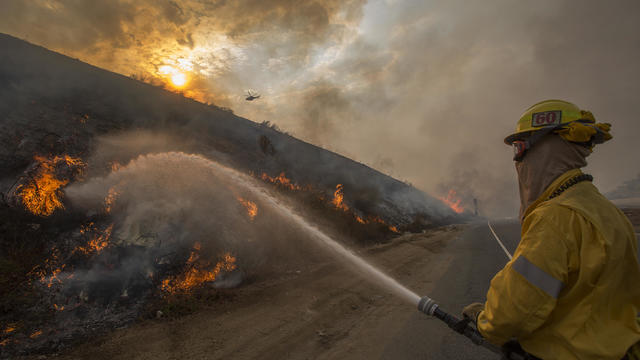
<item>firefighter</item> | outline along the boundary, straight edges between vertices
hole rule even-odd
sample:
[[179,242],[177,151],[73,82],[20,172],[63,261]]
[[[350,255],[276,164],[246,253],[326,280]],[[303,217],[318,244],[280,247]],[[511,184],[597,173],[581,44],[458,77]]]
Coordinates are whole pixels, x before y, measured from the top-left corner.
[[637,255],[637,242],[632,225],[623,213],[602,195],[591,182],[593,178],[579,170],[587,164],[585,159],[596,145],[611,139],[610,124],[597,123],[591,112],[581,110],[574,104],[559,100],[547,100],[531,106],[521,117],[517,124],[516,132],[505,139],[505,143],[513,146],[520,193],[521,240],[512,259],[492,280],[484,304],[474,303],[464,308],[463,315],[475,322],[482,336],[507,351],[521,347],[535,359],[640,359],[640,323],[638,319],[640,308],[640,270]]

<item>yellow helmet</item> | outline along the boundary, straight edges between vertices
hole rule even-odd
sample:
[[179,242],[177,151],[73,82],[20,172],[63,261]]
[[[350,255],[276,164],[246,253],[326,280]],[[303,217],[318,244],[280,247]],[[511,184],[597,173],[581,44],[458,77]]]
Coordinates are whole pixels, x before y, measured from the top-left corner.
[[575,104],[561,100],[545,100],[530,107],[519,119],[515,133],[506,137],[504,141],[507,145],[512,145],[514,150],[514,161],[520,161],[528,149],[547,135],[551,133],[557,134],[568,141],[583,145],[592,150],[595,144],[600,144],[611,139],[613,135],[609,133],[611,125],[607,123],[596,123],[595,119],[591,112],[579,109]]
[[535,104],[528,108],[521,116],[517,124],[515,133],[506,137],[504,141],[507,145],[511,145],[514,141],[526,138],[538,131],[562,128],[568,124],[577,121],[584,123],[596,123],[595,119],[591,112],[587,111],[581,110],[574,104],[563,100],[546,100]]

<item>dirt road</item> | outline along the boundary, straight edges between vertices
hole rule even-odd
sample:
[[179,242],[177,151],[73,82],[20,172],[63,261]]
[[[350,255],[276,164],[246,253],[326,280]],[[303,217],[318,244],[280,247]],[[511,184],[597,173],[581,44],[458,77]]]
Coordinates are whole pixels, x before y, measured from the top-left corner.
[[[174,320],[157,320],[145,322],[115,332],[64,355],[64,359],[88,358],[95,359],[252,359],[256,358],[289,359],[469,359],[495,359],[494,355],[452,332],[441,323],[418,312],[413,304],[406,303],[396,296],[372,284],[348,266],[327,255],[300,266],[283,271],[281,275],[237,289],[237,298],[214,308]],[[404,235],[391,243],[363,250],[361,255],[418,294],[426,294],[440,302],[444,309],[457,313],[468,302],[482,300],[491,276],[507,262],[505,255],[492,238],[487,225],[483,224],[446,227],[423,234]]]

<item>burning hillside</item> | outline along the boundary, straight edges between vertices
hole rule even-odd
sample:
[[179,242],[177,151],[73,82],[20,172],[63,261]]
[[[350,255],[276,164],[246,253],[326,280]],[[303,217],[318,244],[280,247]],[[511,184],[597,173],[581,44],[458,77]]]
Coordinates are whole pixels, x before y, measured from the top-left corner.
[[[3,284],[12,291],[30,291],[40,299],[7,312],[1,318],[3,323],[14,324],[1,335],[3,353],[11,354],[20,349],[54,349],[72,338],[81,338],[95,331],[125,324],[138,316],[150,298],[165,298],[168,302],[175,294],[187,294],[201,287],[214,285],[224,278],[226,286],[240,283],[244,274],[258,270],[259,259],[266,256],[264,246],[250,249],[247,243],[259,237],[257,231],[268,222],[278,221],[266,214],[262,225],[254,222],[258,206],[254,201],[236,199],[237,194],[250,198],[243,190],[212,172],[204,158],[177,153],[171,153],[138,158],[99,177],[90,177],[74,184],[59,174],[77,174],[75,166],[85,163],[78,160],[66,161],[67,157],[54,157],[50,161],[38,156],[29,171],[35,174],[16,187],[13,196],[25,213],[17,216],[15,223],[33,227],[38,218],[49,237],[41,240],[43,260],[30,270],[20,288]],[[22,310],[36,317],[30,321],[20,316]],[[50,226],[63,228],[58,232],[48,232]],[[69,217],[59,212],[72,212]],[[63,185],[71,185],[63,192]]]
[[[53,338],[57,346],[64,346],[65,339],[87,336],[94,331],[128,323],[142,312],[146,303],[155,298],[171,302],[175,296],[188,294],[201,288],[239,285],[247,275],[261,273],[277,247],[272,238],[287,238],[272,227],[289,221],[247,190],[247,186],[274,185],[274,190],[300,193],[299,201],[312,201],[315,215],[330,216],[337,227],[351,227],[351,234],[374,238],[399,232],[396,227],[371,214],[358,213],[348,205],[342,184],[337,184],[334,191],[328,195],[310,185],[297,185],[281,173],[277,178],[262,174],[254,185],[219,171],[222,167],[200,156],[172,152],[139,156],[124,165],[114,166],[111,160],[100,166],[91,166],[93,162],[67,156],[37,157],[9,198],[13,199],[9,211],[23,211],[24,219],[17,221],[26,225],[46,224],[47,230],[60,229],[52,232],[41,242],[43,259],[26,274],[22,290],[34,291],[41,300],[22,308],[35,315],[53,311],[54,317],[31,322],[20,321],[15,312],[6,313],[2,320],[17,326],[2,336],[2,347],[10,353],[20,349],[47,349]],[[33,336],[36,326],[40,335]]]
[[[92,67],[5,36],[0,36],[0,47],[7,50],[0,60],[0,77],[6,85],[0,89],[0,111],[3,115],[0,152],[2,237],[0,241],[0,348],[2,356],[56,350],[104,330],[120,327],[151,311],[150,304],[174,305],[178,298],[240,285],[247,279],[265,278],[282,260],[293,261],[305,235],[259,194],[273,193],[281,201],[289,203],[320,227],[327,228],[345,240],[363,244],[383,242],[404,231],[418,231],[453,220],[456,214],[442,203],[405,184],[348,159],[234,115],[215,106],[201,104],[150,86]],[[72,77],[78,81],[61,81]]]

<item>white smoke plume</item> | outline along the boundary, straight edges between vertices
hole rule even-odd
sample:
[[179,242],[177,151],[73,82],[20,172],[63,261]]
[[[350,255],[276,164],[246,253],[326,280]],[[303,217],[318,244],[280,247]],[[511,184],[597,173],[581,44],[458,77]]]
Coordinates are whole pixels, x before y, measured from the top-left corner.
[[[227,252],[236,257],[239,270],[242,274],[251,276],[275,268],[279,256],[286,256],[294,265],[301,252],[312,252],[309,248],[310,244],[294,240],[301,238],[300,229],[292,225],[289,220],[274,212],[227,176],[216,171],[211,165],[211,161],[200,156],[176,152],[141,155],[104,177],[95,177],[68,187],[65,192],[74,209],[84,211],[89,215],[104,210],[105,200],[111,192],[116,194],[110,210],[110,218],[115,224],[109,245],[127,249],[128,255],[118,260],[120,268],[109,273],[111,277],[128,278],[142,272],[152,272],[165,261],[176,261],[175,255],[186,254],[197,243],[201,248],[199,252],[203,257],[214,259]],[[76,275],[75,279],[90,283],[105,280],[98,261],[92,270]],[[257,216],[250,216],[248,209],[240,200],[253,202],[257,207]]]

